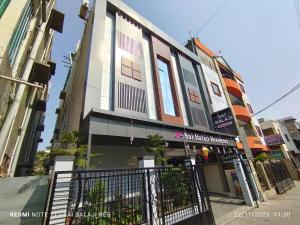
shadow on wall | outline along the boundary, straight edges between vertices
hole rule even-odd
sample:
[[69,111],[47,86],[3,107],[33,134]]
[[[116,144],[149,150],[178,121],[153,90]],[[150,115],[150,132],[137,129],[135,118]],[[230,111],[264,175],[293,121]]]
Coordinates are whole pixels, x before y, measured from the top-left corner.
[[0,224],[19,225],[31,225],[33,224],[38,225],[42,224],[43,215],[47,197],[48,191],[48,176],[30,176],[28,177],[22,177],[6,178],[0,179],[0,203]]

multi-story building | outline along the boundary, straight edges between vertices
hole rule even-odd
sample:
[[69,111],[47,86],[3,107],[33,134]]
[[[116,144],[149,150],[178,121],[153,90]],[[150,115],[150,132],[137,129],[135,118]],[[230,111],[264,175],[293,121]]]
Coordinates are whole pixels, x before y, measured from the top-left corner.
[[262,118],[263,119],[259,119],[260,125],[261,123],[262,132],[264,133],[266,142],[269,146],[271,150],[271,155],[272,155],[276,158],[284,158],[291,159],[294,163],[296,165],[300,165],[299,161],[300,160],[294,156],[300,153],[295,144],[293,141],[293,137],[291,135],[289,131],[289,129],[284,122],[280,120],[276,121],[272,120],[266,120]]
[[[299,151],[300,151],[300,123],[298,122],[297,122],[296,118],[290,116],[279,120],[281,122],[286,126],[292,138],[294,143]],[[295,154],[297,154],[296,152]]]
[[[224,58],[215,54],[204,45],[198,38],[195,38],[191,41],[189,41],[186,47],[196,53],[200,59],[203,72],[209,92],[209,96],[211,100],[212,106],[214,111],[224,110],[229,105],[231,109],[231,114],[234,118],[237,127],[240,128],[236,131],[240,136],[240,129],[243,128],[247,137],[246,138],[246,143],[254,156],[260,153],[269,150],[265,144],[263,136],[258,120],[253,115],[254,113],[248,97],[245,90],[245,85],[241,76],[231,68]],[[237,144],[240,150],[243,151],[245,146],[239,141]]]
[[62,32],[62,27],[64,15],[54,9],[55,4],[55,0],[46,1],[26,0],[13,1],[7,0],[1,0],[0,4],[0,89],[1,93],[0,98],[0,176],[26,175],[31,173],[37,148],[38,143],[42,141],[40,135],[44,128],[43,124],[49,87],[49,81],[51,77],[55,72],[55,63],[50,60],[51,56],[51,49],[53,40],[54,30]]
[[[86,25],[82,39],[76,51],[71,57],[71,68],[64,87],[60,96],[61,100],[60,107],[57,111],[58,117],[53,141],[56,144],[61,133],[79,130],[81,141],[88,144],[88,163],[89,167],[106,168],[127,167],[133,157],[137,158],[148,154],[143,147],[147,142],[149,135],[159,134],[164,138],[167,149],[165,155],[171,162],[179,162],[189,155],[196,155],[199,150],[204,147],[209,150],[209,156],[211,163],[205,169],[207,173],[214,173],[214,176],[207,176],[208,187],[221,192],[228,191],[226,176],[219,159],[216,156],[219,151],[231,153],[236,146],[235,140],[237,135],[223,130],[222,125],[232,120],[223,121],[219,111],[229,107],[219,80],[215,81],[219,86],[222,97],[212,104],[205,81],[199,57],[160,30],[150,22],[138,14],[122,2],[115,0],[104,1],[95,1],[94,5],[86,19]],[[215,127],[216,121],[220,127]]]

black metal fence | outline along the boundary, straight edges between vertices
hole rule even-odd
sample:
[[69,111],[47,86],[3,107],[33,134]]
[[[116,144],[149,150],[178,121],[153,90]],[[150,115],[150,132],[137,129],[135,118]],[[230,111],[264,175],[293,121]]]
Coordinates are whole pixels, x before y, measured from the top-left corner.
[[295,186],[295,185],[288,171],[286,166],[283,161],[274,161],[276,162],[265,163],[264,166],[266,172],[271,184],[275,185],[276,190],[278,194],[281,194],[285,192],[291,188]]
[[139,169],[97,170],[58,172],[56,171],[51,189],[51,193],[46,220],[46,224],[101,225],[125,225],[129,224],[133,225],[144,224],[156,225],[177,224],[201,224],[206,225],[215,224],[210,204],[202,166],[192,166],[172,167],[162,167]]

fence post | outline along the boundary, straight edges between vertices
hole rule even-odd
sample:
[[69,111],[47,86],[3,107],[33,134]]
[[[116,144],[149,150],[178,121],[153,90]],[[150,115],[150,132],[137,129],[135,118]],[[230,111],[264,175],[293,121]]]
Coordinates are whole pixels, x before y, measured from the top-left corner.
[[241,162],[239,158],[237,159],[233,159],[233,163],[235,167],[235,170],[237,174],[239,182],[241,186],[242,191],[244,199],[246,204],[253,207],[255,206],[251,193],[248,183],[246,179],[245,173],[241,164]]
[[[63,201],[59,199],[59,196],[55,196],[55,192],[60,192],[58,193],[63,194],[68,195],[69,193],[70,186],[66,186],[65,184],[71,182],[72,173],[66,174],[57,174],[55,175],[56,172],[63,171],[72,171],[73,169],[73,165],[74,157],[72,156],[56,156],[51,184],[48,198],[47,211],[46,225],[56,224],[57,225],[64,225],[65,223],[66,214],[67,210],[68,200]],[[63,203],[57,209],[52,205],[54,201],[60,201],[60,203]]]
[[148,224],[153,225],[151,224],[156,224],[155,220],[158,219],[156,202],[155,199],[157,198],[156,189],[156,181],[155,174],[153,169],[150,169],[155,167],[155,163],[154,156],[143,156],[143,157],[139,159],[139,168],[145,168],[145,187],[146,194],[145,192],[147,203],[147,218]]

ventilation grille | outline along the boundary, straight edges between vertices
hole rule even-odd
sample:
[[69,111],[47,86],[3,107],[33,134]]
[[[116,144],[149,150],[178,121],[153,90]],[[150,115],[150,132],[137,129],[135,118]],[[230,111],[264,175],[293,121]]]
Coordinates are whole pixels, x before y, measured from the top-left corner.
[[124,83],[118,82],[118,107],[121,108],[129,110],[143,113],[147,114],[146,103],[146,99],[145,90],[138,88],[132,86]]
[[193,107],[191,107],[191,109],[193,120],[195,124],[195,125],[199,125],[205,127],[207,127],[206,118],[203,110],[198,109]]
[[193,73],[183,68],[184,69],[182,69],[185,81],[191,84],[196,85],[196,81]]

